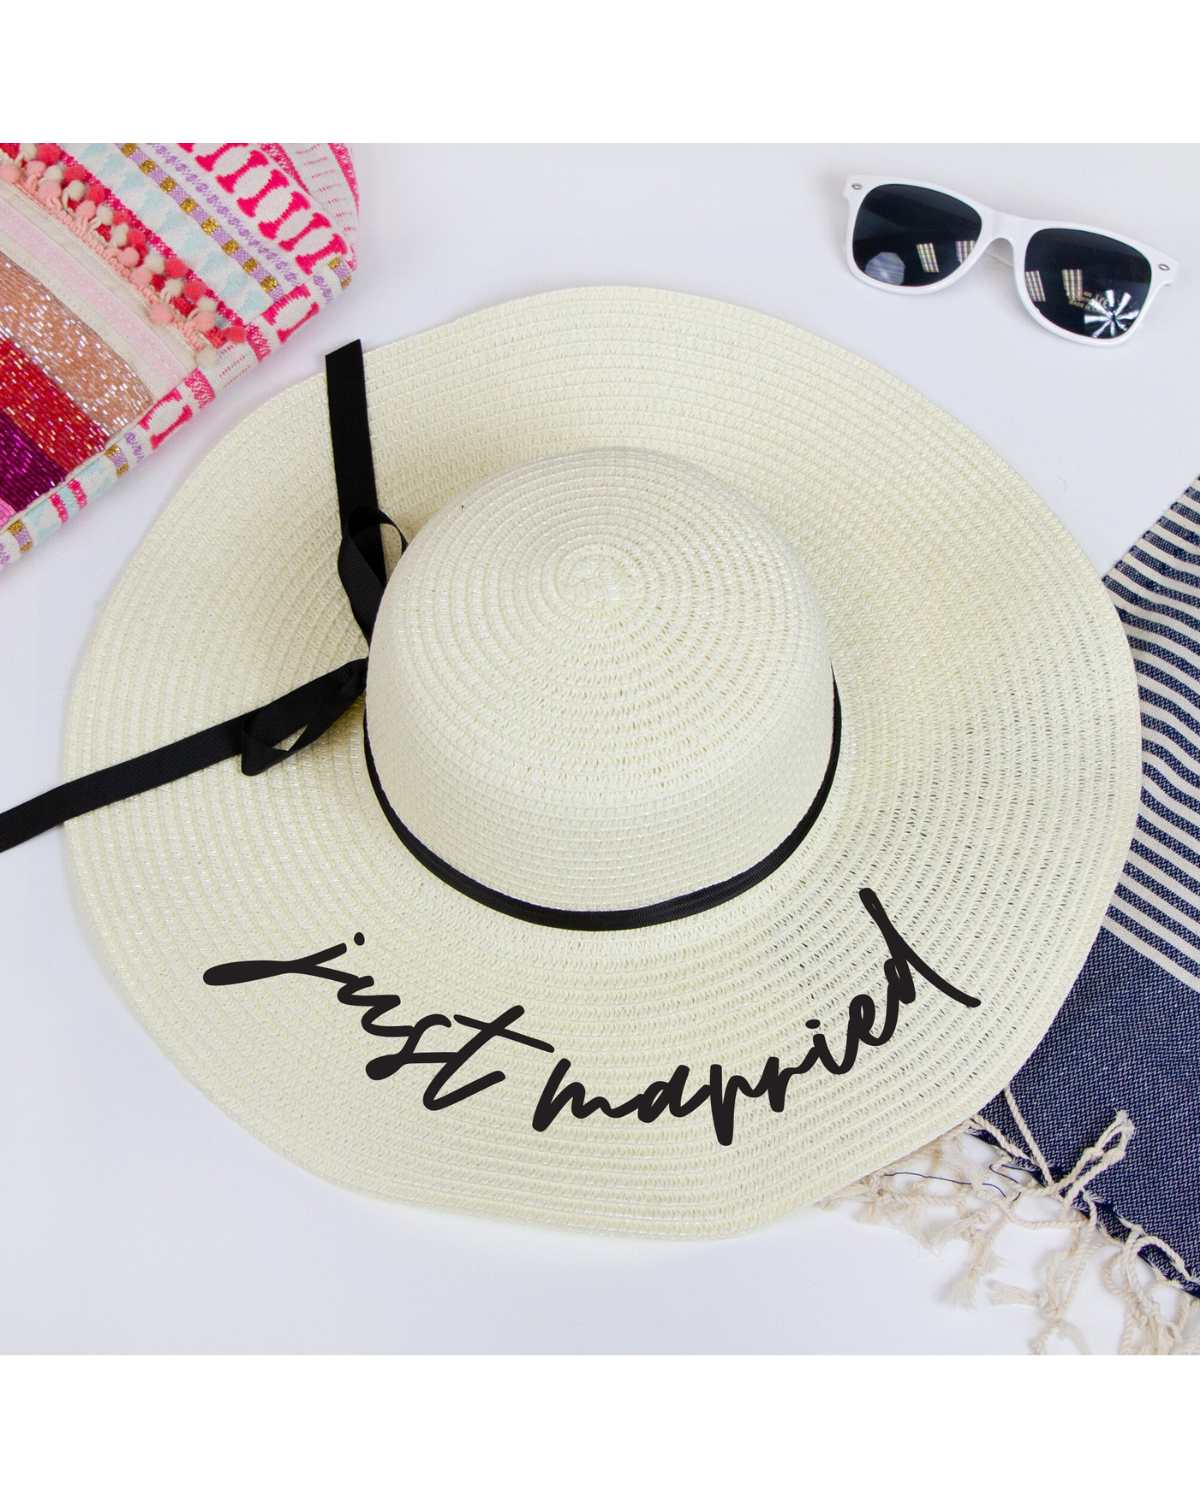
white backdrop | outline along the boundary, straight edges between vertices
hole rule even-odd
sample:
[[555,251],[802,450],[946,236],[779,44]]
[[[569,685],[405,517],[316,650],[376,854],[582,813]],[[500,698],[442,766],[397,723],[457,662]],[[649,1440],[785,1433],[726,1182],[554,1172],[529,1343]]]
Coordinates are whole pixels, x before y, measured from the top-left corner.
[[[1104,570],[1200,470],[1200,147],[758,147],[360,148],[356,154],[363,203],[358,275],[348,293],[65,531],[0,578],[0,807],[36,794],[56,780],[65,706],[81,654],[106,596],[155,517],[204,454],[260,401],[320,369],[324,352],[356,336],[370,348],[516,295],[598,282],[662,286],[738,302],[799,324],[883,365],[972,427],[1034,486]],[[748,1239],[706,1245],[636,1244],[400,1209],[335,1190],[280,1159],[221,1115],[173,1070],[125,1009],[82,928],[67,876],[62,835],[56,831],[0,858],[0,1351],[662,1352],[1021,1351],[1035,1323],[1022,1308],[959,1310],[941,1297],[961,1252],[934,1259],[897,1232],[810,1209]],[[1087,223],[1128,234],[1180,259],[1181,269],[1127,349],[1085,349],[1040,331],[1018,305],[1009,268],[989,259],[947,293],[908,301],[857,284],[844,269],[842,181],[853,171],[917,176],[1017,214]],[[1081,1310],[1099,1346],[1119,1319],[1096,1295]],[[1014,1246],[1019,1261],[1043,1247]]]

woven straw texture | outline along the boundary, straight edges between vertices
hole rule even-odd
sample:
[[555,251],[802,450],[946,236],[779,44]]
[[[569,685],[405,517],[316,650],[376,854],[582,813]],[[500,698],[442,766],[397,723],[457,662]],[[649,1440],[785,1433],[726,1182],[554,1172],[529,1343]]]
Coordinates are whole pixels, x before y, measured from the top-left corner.
[[829,760],[832,725],[832,675],[817,599],[782,531],[743,497],[694,466],[635,450],[602,450],[524,465],[492,478],[430,519],[393,576],[372,640],[367,708],[373,756],[389,801],[404,823],[443,859],[490,887],[542,906],[602,910],[653,904],[734,876],[766,857],[798,825],[818,791]]
[[[1008,1081],[1045,1031],[1091,946],[1127,851],[1138,804],[1140,729],[1131,661],[1118,620],[1087,560],[1023,482],[968,431],[888,374],[789,325],[737,308],[664,292],[610,288],[561,292],[500,307],[369,354],[366,373],[381,504],[410,536],[473,486],[517,465],[593,449],[645,449],[703,469],[690,493],[732,506],[730,485],[788,540],[815,593],[845,711],[841,762],[826,809],[797,853],[737,900],[677,923],[610,933],[560,931],[515,921],[454,892],[407,855],[380,813],[365,770],[361,709],[309,750],[256,779],[229,763],[70,824],[69,843],[81,899],[123,992],[168,1056],[216,1103],[287,1157],[339,1184],[396,1200],[538,1222],[653,1235],[708,1236],[747,1231],[913,1150],[977,1109]],[[102,618],[71,702],[65,769],[70,776],[138,753],[266,702],[363,651],[336,577],[337,512],[321,379],[280,395],[230,435],[198,470],[140,549]],[[838,1053],[849,1001],[864,991],[883,1002],[885,946],[857,897],[869,885],[914,950],[982,1004],[966,1010],[920,981],[893,1039],[838,1077],[818,1068],[792,1081],[784,1112],[741,1098],[732,1145],[719,1145],[707,1110],[654,1120],[560,1117],[542,1134],[530,1125],[551,1064],[564,1057],[587,1090],[621,1102],[687,1064],[694,1090],[717,1062],[756,1081],[768,1056],[798,1063],[819,1019]],[[339,964],[403,999],[389,1020],[525,1009],[519,1029],[554,1044],[554,1056],[497,1040],[455,1082],[499,1066],[506,1081],[436,1113],[421,1106],[428,1066],[372,1082],[363,1065],[390,1047],[365,1034],[332,985],[300,974],[214,989],[200,977],[214,963],[305,955],[347,943]],[[603,565],[580,595],[610,587]],[[669,580],[678,558],[643,576]],[[741,578],[740,554],[721,577]]]

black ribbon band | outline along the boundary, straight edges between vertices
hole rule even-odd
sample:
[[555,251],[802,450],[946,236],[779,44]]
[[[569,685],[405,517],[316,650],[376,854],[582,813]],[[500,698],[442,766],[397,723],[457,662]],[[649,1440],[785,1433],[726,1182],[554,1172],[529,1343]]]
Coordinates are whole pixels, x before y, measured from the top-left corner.
[[537,925],[584,931],[628,930],[674,921],[700,913],[728,901],[750,889],[778,869],[800,845],[816,823],[832,787],[841,747],[841,707],[836,681],[833,685],[833,716],[830,754],[823,780],[813,800],[798,824],[776,848],[747,870],[700,890],[636,908],[596,911],[585,911],[545,907],[519,899],[484,885],[450,865],[427,846],[402,822],[386,795],[377,773],[364,721],[364,748],[368,772],[377,800],[394,832],[412,855],[443,882],[481,904],[509,916]]
[[[365,689],[368,660],[359,657],[259,709],[117,765],[89,773],[0,814],[0,853],[72,818],[163,785],[240,754],[243,774],[257,775],[312,744],[351,707]],[[381,528],[395,524],[378,508],[361,344],[356,341],[326,357],[330,429],[342,535],[336,567],[354,617],[369,643],[387,581]],[[364,749],[369,777],[380,806],[398,838],[416,859],[452,888],[485,906],[524,921],[551,927],[590,931],[631,929],[679,920],[733,899],[772,874],[795,851],[817,821],[833,783],[841,745],[841,706],[835,681],[830,758],[821,786],[803,818],[779,846],[745,872],[700,890],[638,908],[608,911],[576,911],[538,906],[486,887],[442,860],[402,823],[381,787],[364,725]],[[399,532],[401,554],[407,541]]]

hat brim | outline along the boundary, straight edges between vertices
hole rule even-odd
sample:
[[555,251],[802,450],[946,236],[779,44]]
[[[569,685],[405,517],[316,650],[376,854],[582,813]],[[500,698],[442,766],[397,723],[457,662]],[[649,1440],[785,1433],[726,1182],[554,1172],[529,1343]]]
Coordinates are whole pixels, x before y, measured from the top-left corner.
[[[1140,783],[1140,727],[1132,661],[1116,614],[1085,557],[1024,481],[961,425],[885,372],[792,326],[736,307],[660,291],[605,288],[556,293],[507,304],[368,354],[367,378],[380,504],[408,534],[476,479],[521,461],[591,447],[640,446],[691,460],[734,485],[787,532],[820,596],[844,712],[837,779],[816,828],[781,869],[739,898],[683,921],[630,931],[577,932],[530,925],[486,908],[445,885],[407,853],[380,812],[364,764],[360,709],[294,759],[252,779],[228,763],[77,820],[68,837],[80,897],[120,986],[154,1039],[201,1090],[262,1140],[325,1179],[389,1199],[544,1223],[655,1235],[709,1236],[746,1231],[918,1147],[983,1105],[1018,1069],[1049,1025],[1089,951],[1130,844]],[[198,469],[142,545],[104,613],[74,690],[67,737],[68,775],[113,763],[251,709],[363,652],[336,575],[337,509],[322,379],[279,395],[234,431]],[[919,978],[889,1043],[865,1049],[845,1075],[817,1067],[793,1079],[780,1112],[764,1097],[738,1099],[732,1145],[720,1144],[709,1109],[648,1119],[562,1113],[543,1131],[531,1122],[551,1068],[569,1058],[568,1078],[617,1105],[686,1065],[692,1093],[717,1065],[756,1084],[768,1058],[799,1064],[820,1021],[838,1055],[852,997],[868,992],[883,1009],[887,947],[858,894],[873,889],[898,933],[938,974],[982,1003],[962,1007]],[[215,964],[307,956],[345,943],[336,964],[400,999],[389,1024],[446,1016],[424,1045],[462,1046],[461,1015],[486,1021],[520,1005],[519,1031],[553,1045],[553,1054],[499,1038],[455,1076],[454,1087],[498,1068],[506,1078],[445,1109],[425,1106],[428,1064],[372,1080],[364,1064],[403,1045],[368,1035],[335,984],[300,972],[217,988],[202,978]]]

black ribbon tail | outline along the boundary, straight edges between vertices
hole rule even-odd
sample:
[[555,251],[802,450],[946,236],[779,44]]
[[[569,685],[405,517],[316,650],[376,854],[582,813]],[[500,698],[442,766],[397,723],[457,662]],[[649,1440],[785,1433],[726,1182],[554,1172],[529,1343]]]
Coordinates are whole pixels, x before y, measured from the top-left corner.
[[206,768],[239,752],[241,717],[197,733],[169,745],[67,782],[0,814],[0,852],[5,851],[75,817]]
[[378,609],[387,583],[381,528],[387,525],[398,531],[402,555],[408,541],[387,515],[379,509],[371,443],[362,343],[356,340],[326,356],[327,394],[330,433],[342,535],[338,558],[338,571],[354,617],[369,643]]
[[[327,401],[335,475],[343,533],[352,513],[360,509],[379,510],[370,434],[364,363],[361,341],[356,340],[326,355]],[[384,573],[384,560],[380,537],[365,537],[361,545],[364,561],[375,576],[381,580]]]
[[[240,754],[244,774],[255,775],[300,751],[326,731],[361,696],[366,680],[366,658],[348,663],[261,708],[113,766],[83,775],[0,814],[0,853],[73,818],[158,787]],[[285,749],[280,745],[297,736]]]

